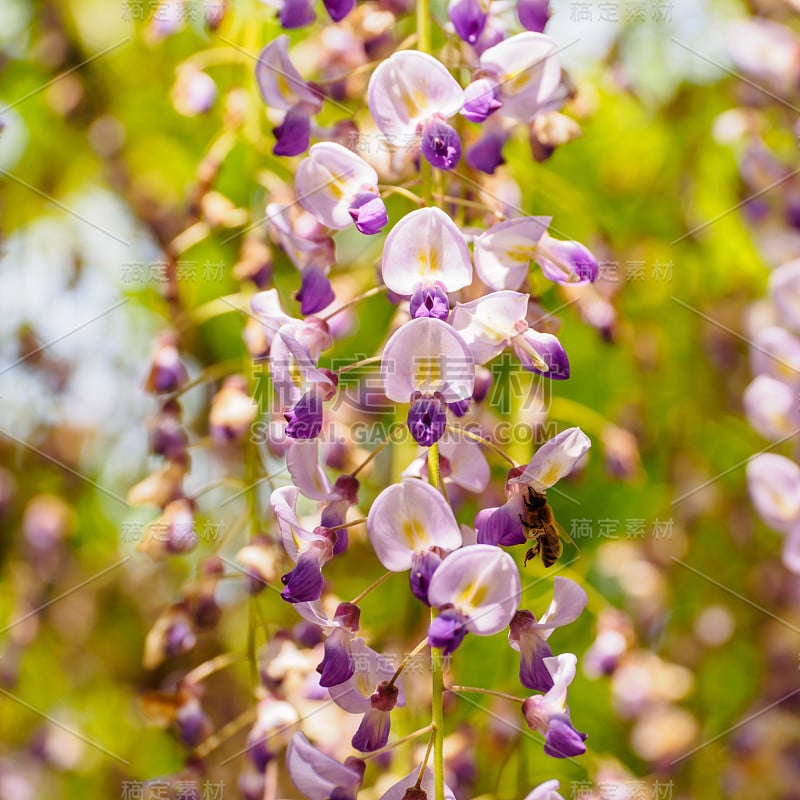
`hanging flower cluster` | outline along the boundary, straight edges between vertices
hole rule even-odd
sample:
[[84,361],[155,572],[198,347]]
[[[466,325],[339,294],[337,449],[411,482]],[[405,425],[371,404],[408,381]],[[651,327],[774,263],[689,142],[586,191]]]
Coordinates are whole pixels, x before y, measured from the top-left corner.
[[[273,639],[262,655],[260,701],[248,741],[249,764],[240,783],[244,797],[263,797],[269,769],[285,746],[287,772],[300,793],[311,800],[355,798],[365,777],[365,759],[393,745],[392,730],[407,705],[420,706],[408,686],[411,655],[430,654],[431,724],[407,738],[429,734],[432,745],[410,774],[385,792],[382,798],[456,797],[443,781],[443,696],[461,691],[442,666],[468,639],[503,633],[520,656],[519,683],[533,694],[518,698],[519,720],[543,738],[545,754],[559,759],[584,754],[587,735],[573,727],[567,698],[578,660],[572,653],[554,654],[548,641],[552,631],[577,619],[588,602],[583,588],[565,576],[554,577],[552,602],[540,617],[521,607],[525,591],[519,570],[525,553],[504,549],[525,543],[549,567],[562,552],[560,536],[546,493],[579,467],[591,444],[576,426],[552,436],[519,465],[490,433],[496,410],[488,399],[493,377],[486,365],[507,351],[529,381],[562,381],[570,378],[570,362],[552,317],[546,324],[529,286],[531,271],[556,287],[588,285],[598,277],[597,261],[583,244],[554,235],[550,216],[529,216],[489,189],[488,179],[503,163],[502,148],[521,129],[535,142],[538,120],[557,114],[573,92],[557,58],[557,43],[542,32],[548,15],[547,2],[519,2],[516,16],[471,0],[448,3],[449,25],[434,50],[425,2],[418,8],[416,38],[399,44],[384,18],[403,23],[408,10],[400,2],[383,11],[325,0],[327,14],[339,26],[324,28],[353,72],[333,78],[337,56],[331,43],[312,59],[298,57],[284,32],[270,40],[257,57],[254,77],[272,127],[268,140],[274,169],[293,174],[293,190],[267,179],[266,219],[271,245],[249,235],[237,271],[258,290],[248,292],[246,346],[267,377],[266,390],[231,375],[213,399],[210,434],[222,446],[242,445],[265,469],[247,472],[241,493],[253,493],[250,536],[222,561],[239,570],[252,596],[271,586],[302,620],[290,639]],[[177,397],[192,385],[172,333],[159,342],[147,387],[166,401],[155,429],[153,452],[166,457],[167,467],[136,489],[139,495],[162,505],[167,537],[152,536],[142,548],[158,560],[194,549],[195,498],[184,494],[182,482],[190,467]],[[408,575],[407,601],[431,616],[418,645],[400,664],[387,666],[376,639],[361,627],[371,592],[396,572]],[[339,761],[319,739],[313,718],[301,724],[301,706],[310,699],[327,700],[353,719],[352,756]],[[198,622],[191,598],[163,618],[153,647],[159,660],[191,650]],[[364,341],[375,342],[370,315],[353,320],[352,307],[376,296],[393,322],[372,354],[355,345],[348,360],[328,355],[361,324]],[[335,595],[335,576],[345,569],[354,575],[371,552],[387,573],[349,603]],[[403,439],[417,450],[385,480],[369,481],[377,456]],[[280,0],[277,20],[285,30],[311,25],[318,17],[309,0]],[[273,246],[300,273],[292,300],[270,282]],[[375,285],[357,290],[347,276],[354,262],[377,253]],[[509,462],[504,491],[491,486],[491,467],[499,456]],[[558,798],[556,781],[533,788],[529,798]],[[366,424],[371,435],[358,443],[351,437],[356,422]],[[350,100],[357,103],[354,117],[330,118]],[[371,370],[352,397],[351,373]],[[322,660],[309,669],[308,649],[317,649]],[[264,420],[257,418],[257,401],[270,404]],[[479,510],[468,518],[463,509],[470,497]],[[505,194],[513,196],[514,180],[504,174]],[[547,141],[548,153],[571,137]]]
[[[740,152],[740,171],[748,193],[753,195],[743,206],[767,265],[772,269],[768,282],[768,297],[752,308],[749,319],[750,365],[754,377],[743,394],[744,411],[752,427],[776,447],[785,442],[795,442],[800,429],[797,391],[800,384],[800,223],[796,185],[792,180],[793,165],[784,163],[761,136],[766,127],[765,110],[745,102],[741,107],[726,112],[717,119],[716,138],[736,146]],[[800,79],[800,36],[780,23],[764,18],[754,17],[736,21],[731,27],[729,47],[732,58],[742,72],[774,97],[790,108]],[[747,465],[747,479],[751,500],[766,525],[785,536],[782,562],[793,572],[800,575],[800,470],[796,450],[794,459],[771,451],[755,455]],[[796,125],[796,118],[786,114],[786,127]],[[771,109],[783,110],[774,102]]]

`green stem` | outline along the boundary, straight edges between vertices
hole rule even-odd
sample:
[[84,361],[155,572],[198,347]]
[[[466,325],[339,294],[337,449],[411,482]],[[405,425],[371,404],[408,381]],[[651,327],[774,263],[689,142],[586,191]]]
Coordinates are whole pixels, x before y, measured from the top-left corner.
[[[443,701],[444,693],[443,664],[441,650],[431,647],[432,697],[433,755],[435,800],[444,800],[444,754],[443,750],[444,728],[444,716]],[[439,490],[440,486],[440,470],[438,441],[429,447],[427,456],[428,460],[428,476],[430,484]],[[436,611],[431,608],[431,620],[435,619]]]
[[418,49],[423,52],[427,53],[431,53],[431,17],[430,4],[429,0],[416,0],[416,21]]

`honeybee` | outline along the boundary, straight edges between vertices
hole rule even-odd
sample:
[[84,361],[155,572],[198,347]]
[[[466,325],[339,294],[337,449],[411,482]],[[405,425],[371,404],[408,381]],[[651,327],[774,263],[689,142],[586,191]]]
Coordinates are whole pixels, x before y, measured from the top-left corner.
[[561,539],[561,533],[570,541],[572,541],[556,520],[544,494],[537,493],[533,488],[529,487],[527,495],[524,500],[524,513],[520,515],[520,520],[527,537],[533,540],[532,546],[526,552],[523,564],[525,567],[528,561],[540,555],[545,568],[552,566],[559,558],[563,551]]

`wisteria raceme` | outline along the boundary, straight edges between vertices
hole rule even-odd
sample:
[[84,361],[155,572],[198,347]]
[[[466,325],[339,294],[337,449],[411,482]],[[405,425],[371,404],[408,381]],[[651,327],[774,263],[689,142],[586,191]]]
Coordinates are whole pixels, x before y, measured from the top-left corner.
[[[526,608],[546,603],[522,583],[520,554],[503,548],[560,535],[530,520],[530,503],[546,507],[545,493],[576,470],[590,449],[590,438],[574,425],[546,438],[526,409],[513,418],[537,444],[524,463],[507,453],[491,425],[511,416],[491,400],[492,363],[509,351],[525,377],[553,391],[573,370],[551,320],[538,327],[540,274],[553,294],[597,280],[598,262],[583,243],[551,236],[552,218],[521,210],[485,189],[483,173],[499,175],[513,188],[513,176],[503,173],[503,147],[522,127],[537,144],[531,155],[543,160],[534,124],[567,104],[572,91],[557,59],[558,42],[543,33],[550,12],[546,2],[519,2],[514,13],[478,0],[454,0],[446,6],[450,24],[434,35],[425,4],[386,3],[376,10],[349,0],[324,2],[331,26],[307,0],[268,3],[282,32],[265,43],[256,61],[253,114],[241,116],[244,128],[270,122],[262,141],[266,215],[242,247],[242,293],[219,301],[248,315],[245,337],[258,381],[225,372],[209,413],[209,437],[227,468],[236,447],[242,455],[240,474],[216,479],[237,484],[244,511],[218,556],[242,579],[251,606],[250,651],[264,632],[257,670],[260,679],[239,788],[244,797],[265,796],[283,762],[292,784],[308,800],[355,800],[365,780],[369,758],[392,778],[381,779],[382,800],[454,800],[464,794],[457,782],[445,785],[445,695],[457,703],[459,660],[479,636],[496,649],[512,682],[539,694],[508,693],[529,726],[545,736],[545,754],[558,758],[580,756],[587,736],[572,727],[566,689],[575,677],[577,658],[569,652],[554,657],[548,637],[577,619],[588,603],[585,591],[571,577],[554,577],[550,605],[540,618]],[[166,331],[159,340],[146,388],[164,401],[153,452],[169,460],[168,470],[137,490],[140,497],[159,499],[167,537],[141,546],[155,561],[195,549],[195,498],[184,495],[182,482],[190,467],[178,398],[189,381],[176,334]],[[154,664],[195,647],[197,618],[180,604],[161,620],[151,642]],[[558,800],[558,780],[524,788],[529,800]],[[393,749],[428,736],[428,749],[399,764]],[[343,73],[320,42],[327,36],[353,69]],[[411,733],[408,722],[430,710],[430,724]],[[392,661],[382,651],[393,640],[407,649]],[[511,465],[504,483],[493,480],[500,458]],[[400,42],[407,16],[417,26],[415,36]],[[283,609],[267,619],[261,605],[274,599]],[[490,638],[505,632],[520,661],[503,644]],[[383,583],[392,582],[392,600],[380,604]],[[282,613],[295,619],[291,633],[281,627]],[[783,337],[778,344],[793,359],[793,342]],[[390,629],[380,632],[379,615],[388,615]],[[204,711],[195,697],[188,719]],[[377,563],[387,572],[368,583]],[[384,450],[398,463],[387,469]],[[355,316],[362,302],[372,310]]]

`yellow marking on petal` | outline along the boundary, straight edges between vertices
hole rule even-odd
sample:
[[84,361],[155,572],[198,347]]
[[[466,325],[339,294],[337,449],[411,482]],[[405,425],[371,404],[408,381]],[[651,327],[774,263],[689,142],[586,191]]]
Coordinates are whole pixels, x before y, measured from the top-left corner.
[[521,264],[530,262],[534,257],[536,253],[537,247],[536,245],[519,245],[508,249],[505,253],[510,260]]
[[420,523],[417,519],[412,516],[403,521],[403,535],[407,542],[410,549],[415,550],[419,549],[421,545],[425,543],[427,539],[425,534],[424,525]]
[[454,600],[454,605],[465,611],[479,607],[482,603],[487,593],[487,585],[478,581],[474,581],[469,584],[458,594]]
[[421,388],[437,386],[442,382],[441,358],[437,355],[435,356],[415,356],[415,365],[414,386]]
[[276,72],[276,81],[280,92],[288,101],[292,101],[296,100],[296,96],[291,88],[285,75],[281,72]]

